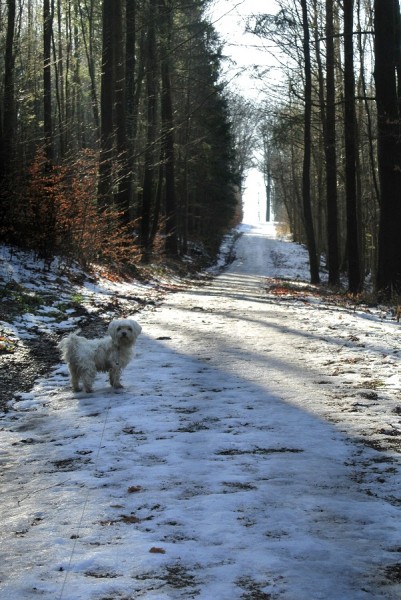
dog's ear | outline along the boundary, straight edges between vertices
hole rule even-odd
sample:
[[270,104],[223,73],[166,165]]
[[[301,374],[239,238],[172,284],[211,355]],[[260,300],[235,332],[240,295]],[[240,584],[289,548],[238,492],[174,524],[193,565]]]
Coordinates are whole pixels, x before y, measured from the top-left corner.
[[136,337],[141,333],[142,329],[142,327],[134,320],[129,320],[129,322],[133,330]]
[[111,321],[108,326],[108,334],[112,337],[114,337],[115,334],[117,329],[117,321]]

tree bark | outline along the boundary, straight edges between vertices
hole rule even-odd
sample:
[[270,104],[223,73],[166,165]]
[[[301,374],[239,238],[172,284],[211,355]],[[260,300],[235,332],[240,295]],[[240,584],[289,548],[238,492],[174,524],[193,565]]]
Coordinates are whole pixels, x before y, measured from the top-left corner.
[[374,22],[375,36],[375,61],[374,74],[376,86],[376,95],[378,134],[378,166],[380,186],[380,214],[378,247],[378,263],[376,283],[377,291],[382,298],[389,300],[394,296],[401,297],[401,246],[400,242],[401,222],[401,149],[400,100],[397,76],[399,65],[400,12],[398,0],[375,0],[374,6],[375,14]]
[[170,76],[171,35],[172,31],[172,8],[170,0],[161,0],[160,22],[161,24],[161,82],[162,86],[161,93],[162,142],[164,148],[165,164],[165,195],[166,217],[166,252],[171,256],[176,256],[178,253],[177,230],[176,200],[175,195],[175,163],[174,140],[174,125],[172,95]]
[[311,172],[311,125],[312,103],[312,80],[311,71],[310,38],[306,0],[301,0],[302,15],[304,63],[305,87],[304,131],[304,150],[302,180],[303,216],[309,256],[311,284],[320,282],[316,245],[313,222],[311,195],[310,170]]
[[7,231],[12,222],[11,211],[11,206],[9,190],[16,167],[14,163],[15,155],[14,157],[16,136],[16,118],[14,72],[15,63],[14,54],[15,21],[16,13],[16,5],[15,0],[7,0],[8,8],[4,74],[3,111],[0,107],[0,231]]
[[326,192],[327,214],[327,251],[329,278],[328,279],[329,285],[336,286],[339,284],[340,274],[338,236],[337,180],[336,124],[336,114],[335,103],[336,99],[335,90],[335,65],[333,0],[326,0],[326,112],[325,119],[324,136],[326,167]]
[[357,167],[357,146],[356,142],[357,130],[355,103],[355,83],[353,37],[353,18],[354,0],[344,0],[343,4],[344,10],[344,100],[345,164],[346,209],[347,221],[347,254],[349,291],[354,294],[359,293],[363,287],[360,253],[360,243],[358,215],[357,183],[356,179]]
[[97,90],[96,83],[95,65],[94,46],[93,21],[94,5],[95,0],[91,0],[88,5],[86,14],[87,18],[88,34],[86,34],[84,14],[81,2],[79,5],[81,28],[81,33],[84,43],[90,81],[93,119],[95,127],[95,139],[100,139],[100,121]]
[[149,260],[151,250],[150,245],[151,213],[154,196],[155,160],[156,123],[157,115],[157,86],[158,72],[156,60],[156,45],[155,14],[157,11],[157,0],[153,0],[150,4],[150,8],[149,12],[146,51],[146,71],[147,113],[147,127],[146,144],[144,162],[144,174],[142,196],[141,225],[141,243],[144,261]]
[[134,124],[136,117],[136,105],[135,103],[136,91],[135,72],[137,63],[136,52],[136,37],[137,17],[136,0],[126,0],[126,44],[125,67],[126,100],[127,122],[127,134],[130,144],[133,145],[135,132]]
[[14,40],[15,28],[16,6],[15,0],[8,0],[7,4],[8,6],[7,27],[5,57],[4,72],[3,114],[0,123],[2,123],[2,128],[0,136],[1,143],[0,154],[0,178],[2,182],[10,173],[10,168],[12,164],[14,151],[16,117],[15,104],[14,75],[15,60],[14,57]]
[[113,43],[115,51],[114,61],[115,79],[115,104],[116,126],[117,161],[118,167],[118,189],[115,200],[120,214],[120,219],[123,225],[129,224],[130,215],[131,180],[128,155],[127,121],[126,84],[125,79],[124,44],[121,0],[115,0],[114,5],[114,12]]
[[101,211],[111,205],[112,199],[112,177],[113,155],[113,120],[114,86],[113,68],[114,62],[113,33],[114,4],[115,0],[103,0],[102,27],[102,61],[101,84],[101,121],[100,144],[98,194],[98,206]]
[[131,208],[134,203],[136,174],[135,154],[138,116],[138,103],[136,100],[139,96],[139,91],[140,87],[139,82],[136,78],[136,72],[138,63],[137,56],[137,33],[137,17],[138,5],[137,0],[126,0],[126,16],[125,63],[125,71],[126,127],[127,149],[127,167],[130,174],[130,180],[129,201]]
[[46,159],[50,165],[53,160],[53,136],[52,113],[51,75],[51,52],[52,32],[53,12],[50,0],[44,0],[43,5],[43,96],[44,118],[44,140]]

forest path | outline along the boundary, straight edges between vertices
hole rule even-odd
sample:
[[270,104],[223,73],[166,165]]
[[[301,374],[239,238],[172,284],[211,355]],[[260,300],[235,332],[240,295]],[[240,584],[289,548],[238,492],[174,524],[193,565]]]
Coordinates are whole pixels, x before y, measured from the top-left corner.
[[[207,284],[169,295],[163,305],[139,318],[144,330],[138,341],[138,356],[124,373],[125,391],[115,395],[98,380],[94,393],[73,395],[66,385],[66,368],[61,366],[21,401],[3,421],[4,440],[2,490],[4,519],[0,584],[0,597],[54,600],[158,599],[245,600],[331,600],[400,599],[401,587],[398,581],[401,523],[396,491],[401,479],[395,454],[361,444],[359,423],[345,420],[339,384],[330,380],[327,356],[346,343],[341,337],[347,312],[296,296],[296,276],[304,272],[305,254],[302,248],[277,239],[270,227],[246,229],[236,245],[236,259],[226,271]],[[291,276],[293,296],[277,295],[268,292],[277,277]],[[327,338],[333,327],[338,338]]]

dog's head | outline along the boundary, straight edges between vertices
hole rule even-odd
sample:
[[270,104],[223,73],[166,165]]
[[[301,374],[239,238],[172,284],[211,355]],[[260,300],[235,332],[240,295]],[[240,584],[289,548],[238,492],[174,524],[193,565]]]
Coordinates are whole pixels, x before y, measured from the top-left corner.
[[108,333],[116,343],[125,343],[131,345],[135,343],[136,339],[140,333],[142,329],[140,325],[136,321],[132,319],[118,319],[110,322],[108,329]]

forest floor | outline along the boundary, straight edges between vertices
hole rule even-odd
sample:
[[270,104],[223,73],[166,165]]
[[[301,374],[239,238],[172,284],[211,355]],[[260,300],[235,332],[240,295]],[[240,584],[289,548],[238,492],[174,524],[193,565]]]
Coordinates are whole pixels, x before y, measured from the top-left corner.
[[[1,359],[0,396],[0,410],[7,411],[8,403],[17,393],[31,390],[37,377],[47,374],[53,366],[59,362],[58,342],[66,330],[79,328],[86,337],[97,337],[104,334],[110,320],[125,314],[134,315],[143,310],[151,310],[160,305],[167,294],[176,292],[196,281],[200,284],[210,276],[191,262],[179,266],[172,263],[169,268],[164,265],[138,268],[139,281],[96,268],[89,274],[76,266],[68,267],[62,262],[48,265],[43,261],[34,258],[31,253],[4,246],[0,251],[0,355]],[[236,235],[229,235],[227,239],[226,259],[228,259]]]
[[[0,478],[3,523],[1,535],[0,597],[58,600],[188,600],[192,598],[228,600],[398,600],[401,596],[401,424],[400,327],[391,308],[354,302],[345,295],[329,293],[325,286],[309,285],[306,249],[278,237],[273,225],[243,226],[235,247],[235,260],[221,272],[186,279],[164,274],[150,283],[84,279],[77,271],[75,280],[55,264],[50,271],[5,249],[0,271],[17,303],[28,306],[10,317],[5,293],[1,320],[2,366],[7,377],[11,355],[26,347],[26,364],[31,362],[31,341],[54,354],[33,382],[35,362],[24,389],[23,374],[9,384],[7,410],[1,415]],[[124,389],[119,395],[110,391],[105,377],[98,376],[93,394],[71,393],[66,366],[60,363],[54,344],[64,332],[83,325],[88,336],[101,331],[112,317],[130,313],[142,326],[136,357],[123,374]]]

